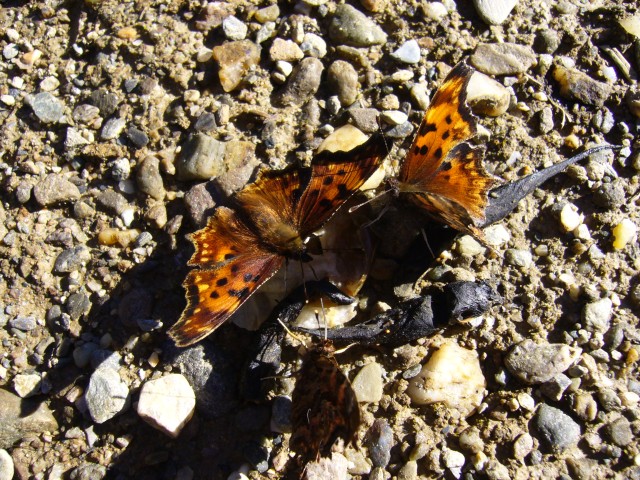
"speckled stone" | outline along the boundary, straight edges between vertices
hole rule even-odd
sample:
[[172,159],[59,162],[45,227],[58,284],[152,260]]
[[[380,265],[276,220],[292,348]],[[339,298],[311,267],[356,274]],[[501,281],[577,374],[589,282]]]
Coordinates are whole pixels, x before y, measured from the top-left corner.
[[475,51],[470,58],[470,63],[477,69],[485,74],[494,76],[519,74],[524,73],[535,63],[536,59],[535,55],[531,47],[512,43],[493,43],[492,44],[482,43],[477,46]]
[[320,86],[322,73],[324,69],[322,62],[318,58],[308,57],[302,60],[295,66],[284,87],[277,97],[277,102],[283,106],[294,105],[302,105],[317,92]]
[[64,112],[64,107],[61,101],[56,97],[50,93],[46,92],[42,92],[34,96],[31,101],[30,105],[33,111],[40,121],[44,123],[55,123],[59,121]]
[[553,69],[553,76],[560,86],[560,94],[564,97],[569,99],[578,101],[584,104],[601,107],[611,95],[612,88],[609,84],[595,80],[579,70],[558,65]]
[[226,143],[213,138],[205,134],[200,133],[194,135],[185,142],[178,158],[177,165],[177,175],[179,180],[207,180],[224,172],[224,158],[226,147]]
[[376,419],[368,431],[365,442],[369,452],[369,456],[375,468],[376,467],[386,467],[390,461],[391,455],[391,449],[394,445],[393,440],[393,431],[385,419]]
[[537,344],[529,339],[527,339],[514,347],[506,356],[504,361],[507,368],[511,373],[526,383],[531,384],[535,384],[547,382],[570,367],[580,357],[581,349],[562,344]]
[[348,62],[341,60],[335,60],[329,67],[327,73],[327,80],[329,85],[337,95],[342,105],[346,107],[354,103],[358,96],[359,86],[358,75],[354,67]]
[[329,27],[329,34],[332,40],[336,42],[357,47],[366,47],[383,44],[387,41],[387,35],[376,23],[361,12],[352,6],[347,4],[342,4],[337,6]]
[[41,206],[49,206],[69,201],[78,199],[81,195],[77,186],[71,182],[62,174],[57,174],[51,173],[38,182],[33,189],[33,193],[36,200]]
[[542,438],[552,450],[563,450],[577,444],[581,434],[579,425],[570,417],[560,410],[542,403],[536,413],[535,420],[535,424]]
[[160,161],[154,156],[151,155],[144,158],[140,163],[136,171],[137,187],[144,193],[155,199],[159,200],[163,199],[166,193],[164,186],[162,177],[160,173]]

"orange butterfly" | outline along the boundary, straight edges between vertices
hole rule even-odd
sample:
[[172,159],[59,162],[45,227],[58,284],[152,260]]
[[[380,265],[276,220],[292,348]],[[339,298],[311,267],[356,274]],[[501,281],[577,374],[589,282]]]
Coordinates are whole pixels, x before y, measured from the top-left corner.
[[433,97],[416,136],[400,170],[398,178],[391,181],[392,188],[398,193],[410,193],[410,199],[436,219],[458,230],[471,234],[480,239],[484,238],[478,227],[485,221],[485,209],[488,202],[487,193],[500,181],[486,172],[481,161],[485,150],[484,146],[473,146],[467,142],[477,133],[477,121],[466,102],[466,89],[474,70],[464,63],[460,63],[450,73]]
[[276,273],[286,259],[308,260],[304,240],[322,226],[346,200],[350,198],[377,169],[387,153],[386,143],[381,135],[374,135],[365,143],[348,152],[323,152],[314,158],[309,168],[288,168],[284,170],[262,172],[256,181],[237,193],[234,198],[234,209],[219,206],[204,228],[190,235],[196,251],[187,264],[198,267],[189,272],[183,284],[186,290],[187,306],[180,318],[168,332],[178,346],[188,346],[202,339],[218,327],[248,299],[257,288]]

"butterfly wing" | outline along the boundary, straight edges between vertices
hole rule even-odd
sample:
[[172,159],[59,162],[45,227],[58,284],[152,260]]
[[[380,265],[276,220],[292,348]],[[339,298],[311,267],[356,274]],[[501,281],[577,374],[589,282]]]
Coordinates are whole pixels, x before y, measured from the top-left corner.
[[311,175],[307,187],[302,193],[296,208],[296,223],[304,238],[321,227],[366,181],[378,168],[384,158],[388,153],[388,148],[383,136],[379,134],[375,134],[364,143],[347,152],[343,151],[334,152],[324,151],[314,158],[311,165]]
[[466,88],[474,71],[466,64],[460,63],[451,72],[435,94],[399,173],[398,180],[400,191],[413,193],[413,200],[438,219],[459,230],[476,232],[475,226],[484,220],[488,192],[498,180],[487,173],[482,165],[484,147],[474,147],[466,142],[478,132],[476,120],[466,102]]
[[178,346],[188,346],[202,339],[227,320],[252,293],[278,270],[283,262],[283,258],[278,254],[262,248],[256,236],[237,216],[235,212],[225,207],[219,207],[208,223],[206,227],[190,236],[196,250],[188,264],[199,267],[189,272],[183,284],[186,290],[187,305],[180,318],[169,330],[169,334],[175,341]]

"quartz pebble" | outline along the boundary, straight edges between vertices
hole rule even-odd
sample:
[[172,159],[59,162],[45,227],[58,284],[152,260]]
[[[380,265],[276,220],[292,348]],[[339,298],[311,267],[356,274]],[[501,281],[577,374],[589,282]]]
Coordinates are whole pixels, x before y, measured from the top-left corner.
[[396,50],[391,54],[392,57],[400,62],[408,64],[415,64],[420,61],[421,55],[420,47],[417,41],[412,39],[408,41],[403,44]]
[[477,352],[462,348],[451,342],[445,342],[439,349],[434,352],[419,374],[411,380],[407,392],[414,404],[421,405],[439,402],[445,403],[448,407],[460,410],[463,415],[469,415],[479,406],[483,398],[486,383],[479,362]]
[[355,393],[358,402],[365,403],[376,403],[380,401],[383,395],[382,368],[378,363],[370,363],[362,368],[355,377],[352,383],[352,387]]
[[219,45],[213,48],[213,59],[217,62],[219,69],[218,73],[220,82],[225,92],[229,92],[235,90],[241,83],[251,68],[258,64],[260,60],[261,47],[248,40],[239,40]]
[[505,261],[509,264],[518,267],[526,269],[532,265],[533,261],[533,257],[531,252],[527,250],[513,249],[507,249],[505,252]]
[[566,232],[570,232],[575,230],[584,220],[584,216],[578,210],[576,206],[570,203],[566,203],[563,207],[560,212],[560,221],[562,226]]
[[506,112],[509,106],[511,97],[509,91],[503,86],[495,80],[480,72],[475,72],[471,77],[467,89],[467,101],[469,105],[476,114],[487,115],[496,117]]
[[158,379],[148,381],[142,386],[136,412],[150,425],[173,438],[177,438],[183,428],[193,415],[195,408],[195,394],[185,377],[180,374],[170,374]]
[[177,165],[177,177],[181,180],[207,180],[224,172],[224,157],[227,144],[202,133],[198,133],[187,140],[182,149],[178,158]]
[[247,25],[237,18],[232,15],[225,18],[222,23],[223,31],[226,37],[230,40],[238,41],[245,39],[248,31]]
[[510,372],[524,382],[530,384],[537,384],[546,382],[568,369],[571,365],[577,361],[581,353],[581,349],[562,344],[552,344],[546,343],[538,344],[528,338],[522,342],[516,345],[505,357],[505,365]]
[[22,373],[16,375],[13,380],[13,387],[17,394],[22,398],[27,398],[39,394],[42,382],[42,378],[40,374],[34,373]]
[[300,46],[301,50],[308,56],[323,58],[327,53],[327,46],[325,40],[321,37],[313,33],[306,33],[303,41]]
[[506,20],[513,9],[518,2],[517,0],[475,0],[473,1],[476,11],[485,23],[492,25],[500,25]]
[[613,304],[611,299],[607,298],[604,298],[597,301],[586,304],[583,309],[582,314],[582,318],[586,329],[603,333],[609,330],[612,316],[613,314]]
[[269,51],[270,59],[275,62],[277,61],[296,62],[304,57],[304,53],[296,43],[292,41],[279,38],[275,38]]
[[10,454],[4,449],[0,449],[0,480],[11,480],[14,476],[14,463],[12,458]]
[[470,58],[470,63],[481,72],[493,76],[522,74],[527,71],[535,64],[536,58],[534,53],[531,47],[506,42],[492,44],[482,43],[477,46],[475,51]]

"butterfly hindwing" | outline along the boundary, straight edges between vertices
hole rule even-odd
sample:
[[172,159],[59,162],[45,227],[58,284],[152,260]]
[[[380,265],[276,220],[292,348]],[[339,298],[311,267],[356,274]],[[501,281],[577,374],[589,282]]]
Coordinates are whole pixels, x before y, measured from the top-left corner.
[[322,226],[366,181],[379,167],[382,161],[389,151],[382,134],[374,134],[364,143],[347,152],[343,151],[334,152],[324,151],[315,157],[311,165],[311,175],[307,188],[303,191],[296,209],[296,223],[305,237]]
[[398,180],[401,191],[412,193],[412,199],[440,220],[459,230],[477,234],[475,226],[484,220],[484,212],[488,201],[487,197],[489,190],[496,184],[497,179],[487,173],[482,164],[484,148],[471,146],[467,141],[477,133],[476,120],[466,102],[466,89],[474,71],[464,63],[460,63],[451,72],[434,96],[401,169]]
[[183,284],[186,291],[187,306],[178,321],[172,326],[169,333],[179,347],[190,345],[202,339],[227,320],[251,295],[256,289],[277,272],[284,260],[281,256],[257,249],[254,244],[253,248],[213,268],[195,269],[189,272]]

